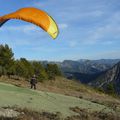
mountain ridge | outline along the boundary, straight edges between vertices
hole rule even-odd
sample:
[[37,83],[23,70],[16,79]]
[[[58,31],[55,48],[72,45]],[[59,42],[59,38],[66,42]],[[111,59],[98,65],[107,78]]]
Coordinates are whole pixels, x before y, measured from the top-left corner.
[[54,65],[54,63],[58,65],[63,73],[68,72],[75,72],[79,73],[92,74],[99,73],[106,70],[110,68],[118,62],[120,61],[120,59],[102,59],[94,60],[84,59],[81,59],[77,60],[65,60],[61,62],[49,61],[41,61],[42,64],[45,65],[49,63],[53,63]]
[[114,88],[111,88],[115,91],[114,92],[120,95],[120,62],[119,62],[116,64],[111,68],[107,70],[103,73],[97,78],[89,83],[89,85],[96,87],[96,86],[103,89],[103,90],[107,91],[108,86],[112,85],[110,86]]

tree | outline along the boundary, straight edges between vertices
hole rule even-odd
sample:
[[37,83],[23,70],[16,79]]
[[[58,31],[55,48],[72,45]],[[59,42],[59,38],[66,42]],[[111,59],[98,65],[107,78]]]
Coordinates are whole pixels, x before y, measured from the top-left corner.
[[11,68],[14,62],[14,56],[13,58],[14,55],[11,48],[8,48],[10,47],[6,44],[4,45],[0,45],[0,65],[2,70],[2,74],[7,74]]
[[37,75],[38,79],[38,80],[43,82],[43,81],[48,79],[48,76],[45,70],[45,69],[41,63],[36,61],[34,61],[30,64],[32,64],[34,70],[34,74]]
[[106,88],[107,93],[110,94],[114,95],[115,93],[115,87],[113,83],[109,83]]
[[49,79],[55,79],[56,76],[61,76],[61,72],[57,65],[55,64],[47,64],[46,69],[48,76]]
[[15,66],[15,74],[22,77],[29,78],[34,74],[33,68],[29,61],[28,62],[25,58],[21,58],[21,59],[16,61]]
[[47,66],[43,66],[40,62],[34,61],[33,62],[29,61],[28,60],[24,58],[20,58],[20,60],[14,60],[14,55],[11,48],[6,44],[7,45],[0,45],[0,76],[2,75],[6,75],[10,76],[11,75],[15,75],[26,78],[29,78],[35,74],[35,76],[36,74],[39,81],[42,81],[50,79],[55,79],[56,76],[60,76],[61,74],[61,72],[59,68],[56,64],[47,64]]

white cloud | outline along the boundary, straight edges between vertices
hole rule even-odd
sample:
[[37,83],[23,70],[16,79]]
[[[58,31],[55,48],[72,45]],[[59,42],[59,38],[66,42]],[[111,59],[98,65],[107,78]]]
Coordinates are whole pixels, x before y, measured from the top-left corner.
[[[75,20],[79,21],[81,19],[85,19],[90,17],[93,18],[97,17],[101,17],[104,13],[105,12],[103,8],[104,7],[102,2],[101,2],[98,4],[95,3],[91,1],[92,2],[88,4],[88,2],[81,0],[70,0],[72,1],[67,0],[63,1],[65,0],[56,1],[58,0],[54,0],[50,1],[44,1],[42,2],[38,1],[33,2],[33,6],[37,7],[41,9],[47,10],[50,14],[53,13],[54,13],[54,17],[55,15],[56,17],[61,19],[58,20],[63,21],[68,21],[66,22],[73,21],[77,21]],[[62,17],[62,19],[60,18]]]
[[11,26],[3,26],[0,31],[4,31],[3,32],[7,31],[20,32],[22,34],[36,36],[40,35],[38,36],[44,37],[45,36],[45,32],[40,28],[36,26],[31,24],[32,25],[24,25],[16,26],[18,25],[14,26],[15,25]]
[[14,31],[23,31],[23,32],[36,30],[37,29],[36,26],[30,25],[26,25],[16,26],[12,25],[14,26],[5,26],[1,28],[2,31],[6,31],[4,30],[11,31],[11,30]]
[[106,51],[101,53],[101,52],[96,54],[95,57],[99,59],[104,58],[108,58],[112,59],[110,58],[115,59],[113,58],[117,59],[115,58],[120,58],[120,49],[116,50]]
[[72,48],[76,47],[77,43],[77,41],[70,41],[69,44],[70,47]]
[[60,29],[64,29],[68,28],[68,24],[64,23],[60,24],[58,24],[58,25]]
[[111,41],[106,41],[101,43],[104,45],[111,45],[115,42]]
[[87,31],[86,36],[88,36],[84,38],[84,41],[81,41],[85,44],[93,45],[95,44],[99,44],[97,43],[102,44],[104,44],[109,45],[115,42],[120,41],[120,24],[119,26],[120,22],[120,17],[118,17],[118,15],[120,16],[120,13],[117,13],[113,15],[105,21],[107,22],[105,23],[104,23],[98,26],[91,28],[91,30]]
[[11,46],[17,47],[15,46],[21,46],[26,45],[24,46],[31,45],[31,41],[26,39],[13,39],[15,40],[11,40]]

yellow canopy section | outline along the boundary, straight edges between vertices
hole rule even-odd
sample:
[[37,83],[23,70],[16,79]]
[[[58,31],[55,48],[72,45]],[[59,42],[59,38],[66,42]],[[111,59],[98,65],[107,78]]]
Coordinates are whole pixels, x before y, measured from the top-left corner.
[[1,26],[6,22],[11,19],[17,19],[29,22],[34,24],[40,27],[47,32],[48,32],[49,35],[54,39],[58,36],[59,32],[58,27],[56,23],[52,17],[50,16],[45,12],[36,8],[23,8],[16,11],[16,12],[5,15],[1,17],[0,18],[0,26]]

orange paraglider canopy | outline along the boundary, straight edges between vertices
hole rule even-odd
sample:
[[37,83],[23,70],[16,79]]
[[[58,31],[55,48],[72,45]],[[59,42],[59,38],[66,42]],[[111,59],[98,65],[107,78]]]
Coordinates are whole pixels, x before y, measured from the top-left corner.
[[5,15],[1,17],[0,18],[0,26],[1,26],[6,22],[11,19],[17,19],[29,22],[34,24],[40,27],[47,32],[48,32],[49,35],[54,39],[58,36],[59,32],[58,27],[56,23],[51,16],[50,16],[45,12],[36,8],[24,8],[20,9],[15,12]]

